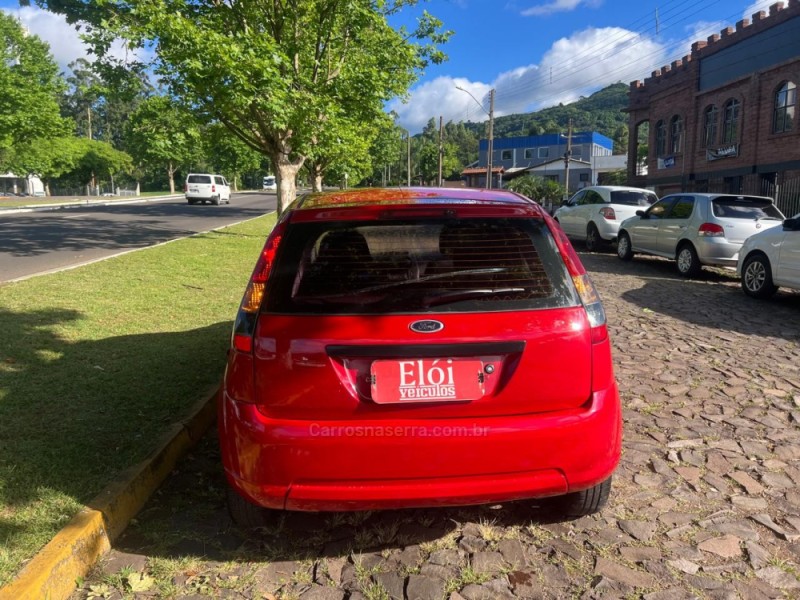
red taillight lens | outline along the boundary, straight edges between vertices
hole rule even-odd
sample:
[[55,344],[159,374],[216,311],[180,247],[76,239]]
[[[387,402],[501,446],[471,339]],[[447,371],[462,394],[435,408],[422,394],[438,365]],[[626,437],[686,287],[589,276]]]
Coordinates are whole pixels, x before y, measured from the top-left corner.
[[283,223],[279,223],[268,238],[264,246],[254,269],[243,297],[234,327],[232,346],[236,351],[248,353],[252,352],[254,334],[257,315],[266,292],[266,286],[282,236],[284,227]]
[[711,237],[724,237],[724,231],[723,227],[717,224],[713,223],[704,223],[698,228],[698,233],[700,236]]
[[185,193],[188,192],[188,185],[186,182],[184,186],[184,191]]
[[216,192],[216,188],[215,185],[212,184],[211,191],[212,193]]
[[560,252],[565,262],[581,301],[585,308],[590,323],[592,343],[599,343],[605,341],[608,337],[605,312],[596,290],[589,276],[586,272],[577,254],[562,229],[554,221],[550,227]]
[[604,217],[607,220],[616,220],[615,212],[613,208],[609,207],[604,207],[599,210],[600,215]]

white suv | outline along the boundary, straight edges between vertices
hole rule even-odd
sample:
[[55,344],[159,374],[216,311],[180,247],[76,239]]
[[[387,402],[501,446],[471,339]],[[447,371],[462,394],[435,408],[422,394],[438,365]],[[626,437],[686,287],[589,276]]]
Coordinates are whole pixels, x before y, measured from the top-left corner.
[[222,175],[214,174],[188,174],[185,186],[185,195],[189,204],[209,202],[216,205],[223,203],[230,204],[230,197],[231,193],[229,185],[227,181]]
[[800,290],[800,214],[784,221],[782,227],[772,227],[750,236],[745,241],[739,254],[737,269],[743,291],[750,296],[758,298],[768,298],[776,292],[779,286]]
[[655,193],[647,189],[619,186],[591,186],[581,190],[574,195],[554,213],[554,217],[559,223],[568,237],[585,241],[587,251],[598,251],[603,245],[616,239],[620,224],[625,219],[635,215],[637,210],[648,207],[658,199]]

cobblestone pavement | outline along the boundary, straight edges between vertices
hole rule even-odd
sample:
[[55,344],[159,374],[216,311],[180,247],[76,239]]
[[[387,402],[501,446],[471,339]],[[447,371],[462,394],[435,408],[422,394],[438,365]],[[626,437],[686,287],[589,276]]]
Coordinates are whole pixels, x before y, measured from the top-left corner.
[[234,528],[224,509],[224,483],[212,433],[163,487],[118,542],[116,548],[73,598],[223,597],[252,599],[299,598],[303,600],[553,598],[643,598],[647,600],[800,598],[800,294],[782,292],[769,302],[747,299],[730,273],[710,270],[698,281],[679,279],[671,262],[643,257],[625,264],[612,254],[582,254],[604,299],[615,349],[615,363],[625,410],[624,452],[608,505],[600,514],[566,522],[529,504],[457,509],[289,516],[279,528],[244,532]]

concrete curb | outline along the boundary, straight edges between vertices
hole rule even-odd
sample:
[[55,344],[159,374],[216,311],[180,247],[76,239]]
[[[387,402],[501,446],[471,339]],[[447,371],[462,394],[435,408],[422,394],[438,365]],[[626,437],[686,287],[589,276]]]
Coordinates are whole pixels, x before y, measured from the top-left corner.
[[0,590],[0,600],[60,600],[68,598],[76,589],[76,581],[87,574],[99,559],[111,548],[111,544],[124,530],[130,521],[170,473],[178,462],[202,437],[215,420],[217,388],[194,406],[189,417],[171,428],[157,448],[141,463],[125,471],[83,509],[38,553],[26,564],[13,581]]

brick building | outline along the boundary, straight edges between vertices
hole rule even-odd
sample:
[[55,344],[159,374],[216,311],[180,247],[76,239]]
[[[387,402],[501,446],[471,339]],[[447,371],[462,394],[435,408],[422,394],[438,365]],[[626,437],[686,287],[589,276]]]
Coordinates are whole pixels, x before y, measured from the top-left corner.
[[[771,5],[768,13],[761,11],[708,38],[692,45],[690,54],[655,71],[646,80],[631,82],[629,96],[629,119],[628,178],[631,185],[654,188],[659,195],[679,191],[746,193],[772,196],[787,216],[800,212],[800,130],[797,87],[800,79],[800,0],[789,0]],[[648,137],[647,165],[637,163],[639,133]]]

